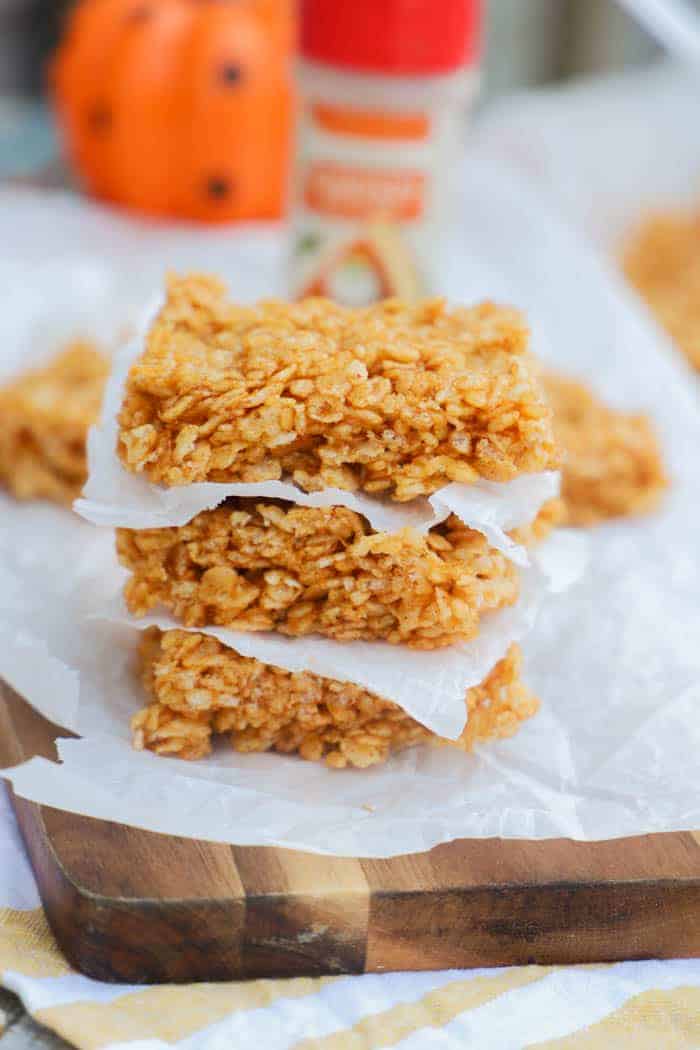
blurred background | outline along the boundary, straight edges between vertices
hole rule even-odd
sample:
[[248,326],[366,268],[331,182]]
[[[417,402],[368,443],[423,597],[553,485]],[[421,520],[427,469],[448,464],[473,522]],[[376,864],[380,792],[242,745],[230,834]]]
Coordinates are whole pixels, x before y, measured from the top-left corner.
[[[489,43],[484,98],[509,91],[517,87],[549,82],[582,73],[618,69],[627,65],[648,61],[655,51],[647,36],[609,0],[489,0]],[[3,94],[36,98],[42,94],[44,60],[57,39],[61,24],[71,0],[0,0],[0,90]]]
[[[481,97],[485,101],[518,88],[564,80],[578,75],[611,71],[649,62],[658,51],[647,35],[610,0],[489,0],[484,86]],[[0,0],[0,175],[18,175],[49,162],[54,152],[53,132],[43,104],[46,61],[59,36],[71,0]]]

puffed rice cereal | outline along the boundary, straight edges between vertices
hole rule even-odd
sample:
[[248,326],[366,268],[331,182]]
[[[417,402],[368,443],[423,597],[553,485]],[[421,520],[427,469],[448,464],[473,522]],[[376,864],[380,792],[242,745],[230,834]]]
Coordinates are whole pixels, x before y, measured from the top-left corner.
[[86,443],[89,426],[97,420],[109,368],[108,360],[91,344],[75,341],[43,367],[26,372],[0,389],[0,481],[18,500],[44,499],[69,505],[80,493],[87,477]]
[[594,396],[585,385],[557,375],[545,375],[545,387],[554,411],[556,434],[564,453],[561,493],[564,505],[564,523],[577,526],[591,526],[607,519],[650,512],[657,509],[668,483],[656,435],[649,419],[643,415],[626,413],[610,408]]
[[523,721],[535,714],[540,704],[520,680],[520,650],[514,645],[481,685],[467,691],[468,723],[458,742],[443,741],[411,718],[400,707],[357,686],[328,679],[307,672],[292,673],[243,657],[210,636],[176,630],[163,632],[153,628],[143,635],[141,652],[144,684],[153,701],[135,716],[132,723],[134,747],[165,755],[197,760],[210,752],[213,735],[227,735],[234,750],[246,752],[274,751],[297,754],[305,760],[324,761],[329,768],[366,767],[385,761],[391,753],[422,743],[452,743],[469,752],[477,741],[513,735]]
[[628,279],[646,301],[660,323],[668,332],[693,367],[700,370],[700,210],[668,212],[649,216],[634,233],[626,247],[623,260],[623,266]]
[[519,313],[487,302],[469,309],[449,310],[441,299],[407,305],[395,299],[363,309],[350,309],[319,298],[297,303],[265,302],[249,308],[232,304],[220,282],[200,276],[169,279],[166,303],[147,336],[145,350],[130,370],[119,420],[118,452],[128,470],[145,473],[151,481],[172,487],[201,481],[254,482],[286,478],[308,491],[331,487],[387,495],[400,502],[433,492],[450,482],[472,483],[480,477],[504,482],[522,474],[558,467],[549,408],[539,382],[536,364],[527,349],[528,332]]
[[215,509],[202,512],[185,526],[143,530],[117,529],[117,548],[120,561],[132,573],[124,593],[130,612],[141,617],[161,603],[186,627],[217,625],[244,631],[274,630],[294,637],[317,633],[340,640],[379,639],[425,649],[440,648],[477,635],[481,616],[516,601],[520,590],[517,570],[504,554],[489,546],[483,534],[468,529],[454,516],[424,535],[410,528],[391,534],[374,532],[364,518],[345,507],[309,508],[283,502],[233,498]]

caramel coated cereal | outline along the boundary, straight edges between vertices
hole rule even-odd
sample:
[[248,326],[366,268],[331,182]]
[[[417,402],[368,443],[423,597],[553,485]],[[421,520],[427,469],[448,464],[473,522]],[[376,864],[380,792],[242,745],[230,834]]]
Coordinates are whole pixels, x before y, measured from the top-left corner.
[[43,498],[69,505],[80,493],[87,477],[86,446],[88,428],[98,418],[109,367],[107,359],[91,344],[76,342],[57,355],[45,367],[27,372],[0,389],[0,480],[18,499],[26,500]]
[[119,421],[118,452],[127,468],[169,487],[207,480],[225,482],[291,479],[306,491],[334,487],[387,495],[400,502],[428,494],[453,481],[469,483],[481,477],[499,481],[558,466],[550,415],[527,344],[528,333],[519,313],[486,302],[470,309],[449,310],[441,299],[408,305],[395,300],[360,309],[349,309],[319,298],[297,303],[269,302],[246,308],[230,303],[218,281],[196,276],[169,280],[167,302],[148,335],[145,351],[131,368]]
[[595,397],[583,384],[549,373],[545,378],[545,386],[554,411],[556,433],[564,454],[562,473],[562,498],[565,506],[564,521],[568,525],[587,526],[612,518],[649,512],[656,509],[668,484],[656,435],[648,418],[643,415],[627,414],[610,408]]
[[316,633],[340,640],[379,639],[425,649],[439,648],[477,635],[481,615],[516,602],[519,591],[518,572],[504,554],[490,547],[482,534],[468,529],[454,516],[425,535],[409,528],[393,534],[374,532],[364,518],[347,508],[306,508],[287,503],[234,499],[211,511],[203,511],[185,526],[146,530],[117,530],[117,548],[121,563],[133,573],[124,591],[130,611],[141,616],[162,603],[186,626],[217,625],[244,631],[274,630],[294,637]]
[[624,270],[628,279],[646,301],[660,323],[668,332],[694,368],[700,369],[700,212],[678,211],[651,216],[643,222],[628,244],[623,261]]
[[[212,637],[176,630],[163,633],[151,628],[142,640],[143,679],[152,703],[137,714],[132,723],[135,747],[167,755],[196,760],[209,752],[213,735],[227,735],[235,750],[245,752],[275,751],[298,754],[302,759],[323,761],[332,768],[366,767],[385,761],[391,753],[423,742],[444,742],[407,715],[400,707],[354,685],[338,682],[306,672],[292,673],[241,656]],[[520,680],[520,651],[514,645],[481,685],[467,691],[468,724],[456,745],[469,752],[477,741],[512,735],[522,722],[537,712],[538,702]]]

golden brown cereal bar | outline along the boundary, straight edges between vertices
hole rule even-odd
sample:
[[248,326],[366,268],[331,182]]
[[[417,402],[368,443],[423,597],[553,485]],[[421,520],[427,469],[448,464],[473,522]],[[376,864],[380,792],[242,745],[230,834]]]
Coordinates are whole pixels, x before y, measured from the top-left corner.
[[668,332],[694,368],[700,369],[700,211],[679,211],[651,216],[643,222],[628,243],[623,262],[624,269],[629,280],[646,301],[660,323]]
[[453,516],[425,536],[409,528],[393,534],[374,532],[364,518],[347,508],[306,508],[287,503],[234,499],[211,511],[203,511],[185,526],[146,530],[117,529],[117,549],[121,563],[133,574],[125,587],[129,611],[140,616],[162,603],[186,626],[217,625],[244,631],[275,630],[294,637],[316,633],[340,640],[381,639],[427,650],[476,636],[482,614],[516,602],[520,587],[516,569],[503,553],[490,547],[482,534],[469,529]]
[[[275,751],[298,754],[306,760],[323,760],[330,768],[367,767],[384,761],[393,752],[424,742],[441,742],[439,738],[412,719],[400,707],[357,686],[328,679],[307,672],[291,673],[241,656],[210,636],[174,630],[163,633],[154,628],[144,634],[142,645],[143,680],[152,702],[135,716],[132,723],[135,747],[195,760],[210,752],[212,734],[227,734],[234,749],[243,752]],[[477,741],[512,735],[522,722],[537,712],[538,702],[520,680],[520,650],[514,645],[481,685],[467,691],[468,723],[456,746],[469,751]]]
[[88,427],[98,419],[103,390],[109,370],[108,360],[91,344],[76,342],[57,355],[45,367],[26,372],[0,390],[0,481],[20,500],[44,498],[68,505],[79,495],[87,476],[86,443]]
[[564,523],[581,526],[592,525],[609,518],[644,513],[656,509],[668,484],[656,436],[649,420],[643,415],[631,415],[610,408],[596,398],[584,385],[554,374],[545,375],[545,386],[554,411],[556,434],[564,453],[562,476],[562,496],[565,507]]
[[363,309],[349,309],[319,298],[296,303],[268,302],[252,307],[236,306],[227,299],[223,286],[214,280],[195,276],[169,280],[167,302],[148,335],[145,351],[130,369],[121,413],[118,452],[127,467],[169,487],[201,481],[236,482],[291,478],[306,491],[330,487],[387,494],[399,502],[432,492],[452,481],[469,483],[481,477],[500,481],[558,466],[550,415],[527,344],[529,336],[519,313],[487,303],[451,312],[440,299],[405,305],[396,299]]

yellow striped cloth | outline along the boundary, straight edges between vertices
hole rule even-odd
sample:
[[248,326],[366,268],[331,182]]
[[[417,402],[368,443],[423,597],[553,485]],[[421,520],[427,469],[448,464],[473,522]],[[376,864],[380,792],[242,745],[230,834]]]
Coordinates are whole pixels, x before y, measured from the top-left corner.
[[62,958],[45,919],[4,791],[0,788],[0,983],[18,994],[33,1017],[81,1050],[232,1050],[258,1047],[262,1050],[446,1050],[471,1047],[483,1050],[690,1050],[700,1049],[700,960],[651,961],[603,966],[514,968],[318,979],[266,980],[244,983],[146,987],[104,985],[76,974]]

